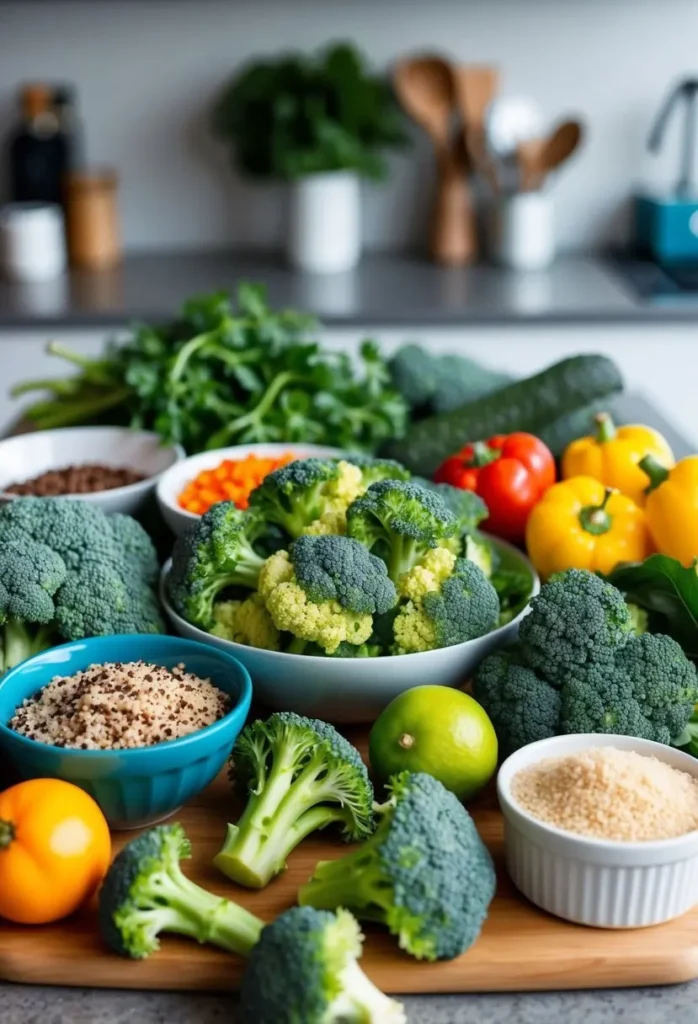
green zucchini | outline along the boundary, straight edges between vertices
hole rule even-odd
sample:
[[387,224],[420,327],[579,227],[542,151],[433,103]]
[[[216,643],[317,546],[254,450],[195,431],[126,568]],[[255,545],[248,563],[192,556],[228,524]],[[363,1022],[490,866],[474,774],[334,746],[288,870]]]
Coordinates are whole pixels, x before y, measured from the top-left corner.
[[[431,476],[443,460],[469,442],[520,430],[539,435],[548,425],[562,422],[565,416],[622,390],[623,384],[621,373],[613,361],[603,355],[581,355],[566,359],[549,367],[532,377],[514,382],[459,409],[433,416],[411,425],[404,439],[390,443],[384,453],[403,463],[415,474]],[[588,422],[580,433],[588,430]],[[557,433],[563,435],[564,428]]]

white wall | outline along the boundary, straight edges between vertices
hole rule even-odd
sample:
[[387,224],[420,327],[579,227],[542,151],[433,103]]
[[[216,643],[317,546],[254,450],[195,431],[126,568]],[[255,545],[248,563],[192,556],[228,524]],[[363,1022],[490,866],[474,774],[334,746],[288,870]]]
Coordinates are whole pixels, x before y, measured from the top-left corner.
[[[698,4],[693,0],[419,0],[67,0],[0,2],[0,129],[10,123],[16,82],[32,77],[66,78],[79,86],[92,161],[117,164],[123,174],[123,208],[126,242],[133,248],[237,246],[274,243],[281,231],[280,196],[244,185],[229,173],[225,151],[208,136],[205,113],[221,82],[248,56],[287,47],[311,47],[339,37],[353,37],[380,66],[415,49],[437,48],[465,61],[495,61],[503,69],[505,89],[535,95],[551,118],[568,113],[581,113],[589,125],[589,142],[579,160],[564,173],[557,187],[561,240],[565,247],[580,248],[608,240],[621,227],[629,188],[646,170],[673,179],[678,139],[678,119],[672,130],[667,157],[650,167],[643,151],[645,134],[667,87],[680,74],[698,71]],[[429,198],[430,163],[425,146],[396,159],[391,184],[368,192],[364,230],[369,245],[399,246],[421,240]]]

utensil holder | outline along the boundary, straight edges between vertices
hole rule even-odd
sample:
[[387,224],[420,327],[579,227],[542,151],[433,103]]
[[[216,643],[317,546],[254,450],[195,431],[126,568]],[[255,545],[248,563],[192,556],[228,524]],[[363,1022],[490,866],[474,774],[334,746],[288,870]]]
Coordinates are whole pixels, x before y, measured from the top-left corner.
[[121,258],[121,248],[117,199],[117,176],[109,171],[91,173],[72,173],[67,177],[65,191],[68,249],[71,264],[95,270],[110,268],[119,263]]
[[33,203],[12,203],[0,208],[0,263],[3,275],[10,280],[27,283],[49,281],[60,277],[66,269],[66,257],[62,209],[56,205]]
[[504,267],[519,270],[538,270],[547,268],[554,259],[556,247],[553,201],[549,194],[539,192],[519,193],[499,199],[493,209],[491,251],[493,259]]

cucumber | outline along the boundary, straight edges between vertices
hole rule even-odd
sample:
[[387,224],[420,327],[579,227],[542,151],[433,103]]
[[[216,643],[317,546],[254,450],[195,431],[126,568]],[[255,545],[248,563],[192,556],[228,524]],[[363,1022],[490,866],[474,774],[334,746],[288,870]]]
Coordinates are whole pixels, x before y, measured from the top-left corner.
[[[565,417],[623,389],[621,372],[613,361],[603,355],[581,355],[566,359],[547,368],[533,377],[514,382],[459,409],[430,417],[410,427],[404,440],[391,442],[383,453],[401,462],[415,474],[430,477],[443,460],[469,442],[521,430],[538,435],[550,425],[558,424],[556,430],[550,433],[559,452],[560,439],[570,427],[565,428]],[[588,419],[575,436],[588,432],[590,423]]]

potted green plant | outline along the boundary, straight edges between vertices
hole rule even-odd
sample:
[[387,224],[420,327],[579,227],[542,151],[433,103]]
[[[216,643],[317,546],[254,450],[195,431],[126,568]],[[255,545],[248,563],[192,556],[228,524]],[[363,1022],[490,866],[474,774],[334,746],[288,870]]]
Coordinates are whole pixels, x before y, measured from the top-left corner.
[[248,65],[227,84],[213,110],[213,127],[217,136],[231,145],[237,169],[252,178],[289,181],[289,214],[287,249],[292,264],[309,272],[332,272],[352,269],[360,256],[360,178],[382,179],[388,172],[383,150],[405,143],[401,114],[386,79],[369,71],[363,57],[351,44],[341,43],[310,56],[292,54]]

